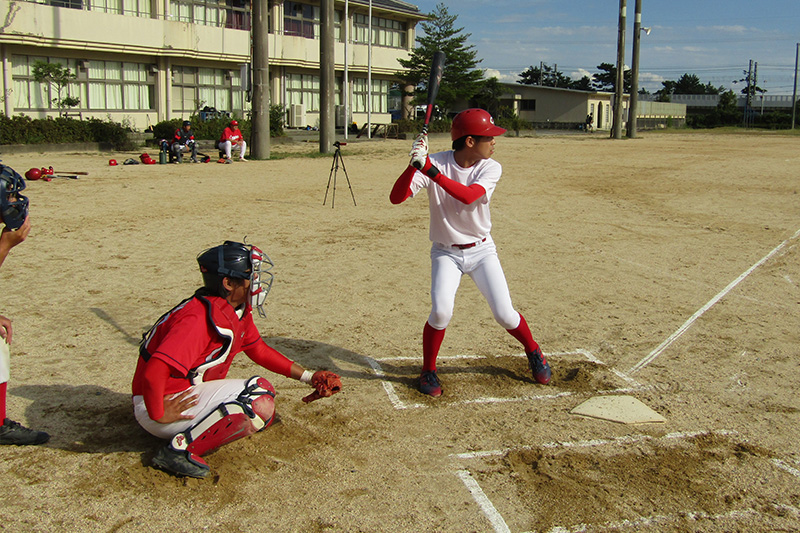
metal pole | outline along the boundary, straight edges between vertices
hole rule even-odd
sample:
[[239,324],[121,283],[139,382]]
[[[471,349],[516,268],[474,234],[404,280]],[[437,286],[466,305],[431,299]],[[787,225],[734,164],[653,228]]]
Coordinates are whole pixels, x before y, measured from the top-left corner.
[[369,1],[368,43],[368,61],[367,92],[367,112],[368,116],[367,123],[367,138],[371,139],[372,102],[372,43],[373,39],[372,32],[372,0]]
[[349,27],[349,13],[348,15],[349,0],[345,0],[344,18],[342,22],[343,27],[342,27],[344,42],[344,65],[342,95],[344,107],[344,137],[346,141],[348,139],[349,127],[351,123],[349,113],[349,93],[348,70],[349,59],[348,54],[349,53],[348,46],[349,35],[348,31]]
[[625,42],[626,16],[626,0],[620,0],[619,9],[618,37],[617,50],[617,62],[616,66],[617,70],[615,88],[615,103],[613,111],[613,118],[612,137],[619,140],[622,136],[622,109],[624,89],[624,64]]
[[335,67],[334,48],[334,0],[322,0],[320,9],[320,126],[319,145],[320,153],[332,153],[335,133],[334,102],[335,80],[334,71]]
[[792,101],[792,118],[791,129],[794,129],[795,124],[797,101],[796,99],[797,95],[798,64],[798,59],[800,59],[800,43],[797,43],[796,48],[796,57],[794,77],[794,85]]
[[642,0],[635,0],[635,12],[632,61],[632,70],[628,126],[626,135],[630,138],[635,138],[637,129],[638,84],[639,64],[639,55],[641,32],[641,18]]
[[270,158],[269,93],[268,26],[268,0],[254,0],[252,5],[253,15],[252,32],[253,54],[253,87],[252,110],[251,154],[254,159],[266,159]]

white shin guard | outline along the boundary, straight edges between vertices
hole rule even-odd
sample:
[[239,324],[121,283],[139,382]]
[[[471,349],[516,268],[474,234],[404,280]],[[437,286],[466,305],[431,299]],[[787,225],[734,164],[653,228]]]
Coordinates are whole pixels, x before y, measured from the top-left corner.
[[245,388],[236,400],[224,403],[189,429],[174,436],[169,444],[173,449],[187,451],[192,456],[202,456],[228,443],[250,435],[267,427],[274,421],[274,388],[266,379],[255,376],[246,381]]

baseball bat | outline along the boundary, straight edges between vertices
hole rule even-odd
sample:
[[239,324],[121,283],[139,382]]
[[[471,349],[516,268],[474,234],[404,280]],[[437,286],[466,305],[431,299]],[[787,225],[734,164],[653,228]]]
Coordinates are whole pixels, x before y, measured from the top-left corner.
[[54,171],[54,173],[63,174],[82,175],[88,175],[89,173],[85,171]]
[[[433,56],[430,75],[427,88],[427,107],[422,132],[423,134],[427,134],[429,124],[436,99],[442,79],[446,56],[442,51],[436,51]],[[418,164],[414,165],[419,168]]]

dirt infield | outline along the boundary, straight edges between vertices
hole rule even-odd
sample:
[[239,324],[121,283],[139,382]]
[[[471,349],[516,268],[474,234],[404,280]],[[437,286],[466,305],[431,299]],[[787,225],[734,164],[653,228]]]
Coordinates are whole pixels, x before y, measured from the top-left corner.
[[[800,450],[795,439],[800,418],[800,173],[800,139],[794,135],[643,134],[636,140],[612,141],[599,135],[499,139],[495,156],[505,172],[493,198],[493,233],[517,308],[525,315],[555,372],[549,387],[533,384],[520,345],[499,326],[469,278],[463,281],[438,363],[445,393],[438,401],[417,393],[422,328],[429,310],[429,250],[426,195],[394,207],[387,201],[391,186],[408,161],[409,141],[382,140],[349,144],[342,149],[355,203],[342,169],[323,207],[332,159],[301,157],[233,164],[107,166],[109,156],[121,161],[139,154],[28,154],[3,157],[20,174],[34,165],[90,172],[85,177],[28,183],[33,229],[28,240],[13,251],[0,271],[0,313],[15,320],[8,416],[53,435],[46,446],[0,448],[0,529],[15,531],[417,531],[786,531],[800,529]],[[182,480],[147,466],[160,441],[142,432],[133,420],[129,391],[140,335],[164,312],[200,285],[194,256],[209,246],[246,236],[274,259],[275,283],[267,301],[268,319],[255,321],[267,342],[307,367],[331,369],[343,375],[344,391],[332,399],[303,404],[308,387],[274,374],[280,424],[209,455],[212,479]],[[588,397],[631,394],[668,419],[665,424],[625,425],[569,414]],[[258,369],[241,353],[229,375],[246,379]],[[317,146],[298,143],[273,149],[312,153]],[[431,141],[432,150],[448,148],[446,138]]]

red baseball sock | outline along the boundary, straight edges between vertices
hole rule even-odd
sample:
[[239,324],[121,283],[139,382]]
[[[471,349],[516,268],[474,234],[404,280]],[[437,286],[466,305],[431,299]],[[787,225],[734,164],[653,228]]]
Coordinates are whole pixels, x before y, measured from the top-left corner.
[[6,416],[6,400],[7,386],[7,382],[3,382],[5,383],[0,384],[0,425],[5,420]]
[[436,371],[436,359],[445,334],[445,329],[438,330],[434,328],[426,321],[423,332],[423,371]]
[[512,329],[507,330],[513,337],[523,344],[526,353],[535,351],[539,346],[534,340],[528,325],[524,317],[520,313],[520,323],[516,329],[510,330]]

